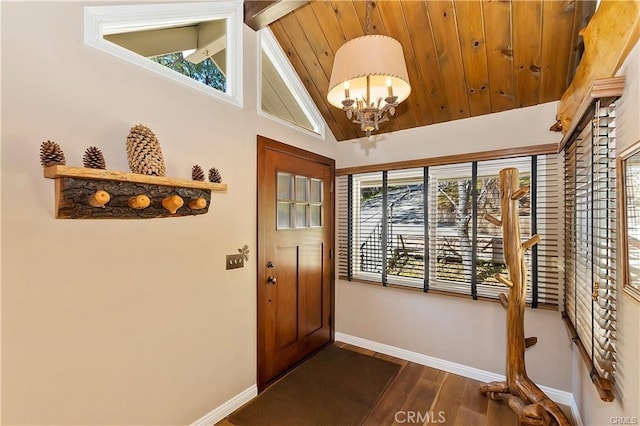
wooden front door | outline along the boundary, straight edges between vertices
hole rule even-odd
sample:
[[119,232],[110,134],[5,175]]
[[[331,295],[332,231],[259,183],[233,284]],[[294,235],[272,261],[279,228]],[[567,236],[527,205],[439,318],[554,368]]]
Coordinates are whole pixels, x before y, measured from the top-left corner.
[[334,199],[332,190],[335,171],[334,160],[258,136],[258,212],[257,295],[258,387],[261,392],[272,380],[333,339],[332,313],[333,309],[333,271]]

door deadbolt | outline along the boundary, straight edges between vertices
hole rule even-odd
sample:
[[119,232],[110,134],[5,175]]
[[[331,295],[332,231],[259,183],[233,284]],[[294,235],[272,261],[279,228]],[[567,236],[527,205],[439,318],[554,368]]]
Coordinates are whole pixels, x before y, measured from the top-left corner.
[[277,281],[276,277],[270,276],[267,279],[267,284],[271,284],[274,285],[278,282]]
[[270,268],[274,268],[274,265],[272,261],[268,261],[266,266],[268,267],[266,268],[272,269]]

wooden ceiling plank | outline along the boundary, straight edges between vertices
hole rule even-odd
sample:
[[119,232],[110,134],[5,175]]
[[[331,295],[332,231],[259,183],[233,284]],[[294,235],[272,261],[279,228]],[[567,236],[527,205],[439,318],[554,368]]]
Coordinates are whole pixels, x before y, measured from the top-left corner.
[[431,29],[431,24],[425,1],[404,1],[402,5],[409,35],[413,49],[419,77],[422,83],[422,88],[426,96],[427,105],[432,123],[441,123],[450,120],[448,107],[444,89],[443,77],[440,71],[440,67]]
[[257,31],[268,26],[272,23],[296,9],[305,5],[308,1],[285,0],[287,1],[280,0],[276,1],[266,0],[253,1],[245,0],[243,4],[244,12],[244,23],[254,30]]
[[317,19],[310,5],[308,5],[295,11],[292,15],[296,17],[300,25],[300,28],[303,28],[308,39],[313,41],[310,45],[314,53],[328,80],[330,80],[334,59],[334,55],[326,39],[326,33],[322,27],[321,23]]
[[335,55],[336,51],[346,42],[346,38],[339,23],[331,3],[327,1],[311,1],[310,5],[316,17],[317,21],[321,23],[328,43],[330,46],[333,54]]
[[458,119],[470,117],[470,111],[463,66],[455,22],[455,14],[452,2],[448,1],[427,1],[428,10],[442,77],[447,101],[449,105],[449,112],[451,119]]
[[404,1],[402,5],[407,25],[409,36],[412,42],[415,57],[423,87],[427,96],[427,103],[433,124],[450,120],[449,112],[438,61],[438,56],[435,47],[429,18],[425,1]]
[[425,89],[423,85],[412,48],[412,41],[409,36],[402,6],[399,1],[386,1],[376,3],[378,8],[388,36],[392,37],[398,41],[402,46],[411,87],[411,93],[405,103],[408,109],[408,113],[400,109],[397,110],[395,119],[400,127],[404,129],[431,124],[432,120],[428,107],[428,100]]
[[322,101],[330,112],[333,118],[342,128],[342,133],[347,140],[361,136],[356,131],[355,126],[346,117],[345,113],[329,104],[326,98],[328,92],[329,80],[321,66],[308,40],[304,29],[293,14],[290,14],[280,20],[281,25],[290,40],[295,40],[294,47],[303,66],[304,74],[298,74],[308,76],[309,82],[315,86],[318,93],[322,95]]
[[332,1],[331,4],[346,41],[359,37],[365,34],[361,25],[353,3],[352,1]]
[[513,49],[514,58],[515,108],[536,105],[539,101],[540,79],[540,50],[542,11],[542,0],[513,0],[512,7]]
[[513,68],[513,58],[511,22],[511,1],[505,1],[483,0],[483,11],[485,31],[485,37],[489,80],[492,112],[499,112],[512,109],[514,105]]
[[344,140],[352,138],[351,134],[347,135],[343,133],[341,124],[334,115],[334,108],[336,114],[342,114],[342,112],[329,105],[326,100],[326,93],[321,93],[316,86],[306,69],[293,44],[284,29],[281,22],[278,21],[271,24],[270,27],[273,33],[302,82],[330,128],[336,140]]
[[480,0],[456,0],[454,4],[456,18],[468,95],[471,116],[476,116],[491,113],[491,103],[487,59],[482,10],[482,4]]
[[543,103],[559,100],[567,86],[566,80],[570,55],[558,55],[558,52],[569,52],[571,45],[573,24],[576,0],[569,1],[547,1],[543,3],[541,59],[540,91],[539,102]]

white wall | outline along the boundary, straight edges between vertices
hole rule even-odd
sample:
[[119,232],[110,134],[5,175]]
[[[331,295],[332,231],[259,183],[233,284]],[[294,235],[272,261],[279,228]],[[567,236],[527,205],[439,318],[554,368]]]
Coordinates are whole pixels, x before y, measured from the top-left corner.
[[374,164],[466,153],[551,143],[557,143],[560,139],[559,134],[548,130],[555,122],[557,101],[531,107],[512,110],[499,113],[441,123],[425,127],[405,130],[386,134],[372,135],[371,139],[363,138],[340,142],[338,146],[337,162],[336,167],[341,168],[369,164]]
[[[256,240],[256,135],[259,134],[335,158],[336,140],[322,141],[260,117],[256,112],[257,36],[251,29],[244,28],[244,108],[240,109],[89,47],[83,44],[83,5],[90,2],[2,2],[2,424],[184,424],[192,422],[256,382],[255,258]],[[227,194],[214,194],[210,211],[205,216],[146,220],[55,220],[53,181],[43,178],[39,160],[39,143],[50,138],[63,147],[69,165],[81,165],[82,154],[90,144],[103,148],[109,170],[128,170],[124,144],[130,127],[141,122],[154,130],[162,146],[169,176],[189,178],[192,164],[218,168],[229,187]],[[250,260],[243,270],[224,271],[224,256],[245,244],[250,245]]]
[[[336,288],[336,330],[345,333],[499,374],[504,374],[506,353],[506,317],[504,309],[497,303],[424,293],[343,281],[338,281]],[[559,142],[560,135],[547,130],[555,122],[556,102],[533,107],[413,129],[385,135],[367,151],[361,147],[370,143],[366,139],[338,143],[338,168],[388,162]],[[571,358],[572,344],[558,311],[527,309],[525,322],[526,336],[538,336],[538,344],[527,350],[526,355],[529,376],[537,383],[566,391],[571,390]]]
[[[640,420],[640,303],[622,291],[621,277],[618,276],[616,304],[617,314],[617,345],[616,400],[611,403],[601,401],[589,376],[589,372],[576,350],[572,362],[573,382],[572,389],[585,425],[605,425],[612,424],[611,417],[636,417],[636,425]],[[640,140],[640,43],[638,43],[630,53],[618,73],[627,77],[624,93],[617,103],[616,116],[617,151],[621,152]]]

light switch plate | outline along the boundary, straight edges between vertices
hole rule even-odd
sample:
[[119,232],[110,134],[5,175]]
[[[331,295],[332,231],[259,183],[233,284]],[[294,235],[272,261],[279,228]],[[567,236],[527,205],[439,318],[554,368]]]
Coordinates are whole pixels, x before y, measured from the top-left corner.
[[227,270],[240,268],[244,267],[244,255],[242,254],[232,254],[226,256],[226,268]]

